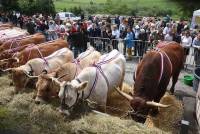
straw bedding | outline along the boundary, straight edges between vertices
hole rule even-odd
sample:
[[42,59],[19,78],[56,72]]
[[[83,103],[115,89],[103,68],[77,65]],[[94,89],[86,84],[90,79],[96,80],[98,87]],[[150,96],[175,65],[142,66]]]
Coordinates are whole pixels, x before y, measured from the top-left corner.
[[[109,134],[113,133],[117,134],[118,133],[122,133],[145,134],[162,134],[167,133],[163,131],[153,127],[149,128],[145,125],[137,123],[131,119],[127,120],[122,119],[113,116],[109,116],[95,115],[91,113],[80,118],[75,120],[70,121],[66,121],[65,118],[55,109],[58,107],[51,104],[45,105],[35,105],[32,99],[34,94],[33,92],[14,95],[13,92],[13,87],[9,87],[10,80],[5,76],[0,78],[0,86],[1,84],[0,93],[0,133],[2,134],[6,132],[10,134],[28,134],[26,133],[35,134],[50,134],[81,133],[109,133]],[[158,127],[166,131],[168,131],[163,124],[162,126],[161,123],[162,122],[156,123],[152,121],[155,127]],[[129,92],[132,88],[125,84],[123,90],[127,89],[126,92]],[[128,107],[128,101],[124,100],[117,105],[123,105],[125,108],[124,102]],[[168,114],[161,109],[161,113],[164,112],[159,116],[162,118]],[[168,99],[167,102],[172,101],[169,103],[179,104],[175,101]],[[178,116],[174,114],[173,118]],[[168,112],[172,112],[172,111],[168,109]],[[177,110],[177,107],[172,108]],[[115,98],[118,99],[119,95]],[[166,99],[162,100],[166,101]],[[154,124],[159,124],[159,125]]]

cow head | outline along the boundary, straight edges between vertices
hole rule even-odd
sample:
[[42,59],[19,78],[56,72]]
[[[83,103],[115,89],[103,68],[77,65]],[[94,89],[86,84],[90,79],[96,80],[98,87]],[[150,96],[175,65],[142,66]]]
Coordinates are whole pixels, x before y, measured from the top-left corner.
[[149,101],[144,98],[137,96],[130,96],[130,95],[125,93],[121,91],[117,88],[116,87],[117,92],[126,98],[130,103],[132,110],[132,112],[130,113],[133,120],[134,120],[141,123],[145,123],[146,119],[147,114],[148,116],[149,111],[151,108],[160,107],[165,108],[170,106],[171,105],[166,105],[158,103],[151,101]]
[[59,89],[60,88],[59,85],[58,85],[52,81],[52,78],[56,76],[56,73],[47,74],[47,72],[46,72],[42,71],[44,72],[38,77],[38,80],[36,84],[37,94],[35,101],[36,104],[45,103],[47,103],[45,102],[51,98],[56,97],[57,97]]
[[39,77],[35,76],[30,76],[32,75],[31,73],[33,72],[29,71],[31,72],[27,72],[21,69],[16,68],[12,68],[8,71],[11,73],[11,78],[12,76],[13,83],[15,87],[15,92],[17,93],[23,91],[26,86],[30,80],[36,79]]
[[0,60],[0,68],[3,69],[9,68],[17,66],[17,63],[19,63],[19,59],[17,58],[8,58],[10,59],[6,59]]
[[81,93],[80,92],[84,90],[87,86],[88,82],[87,81],[79,83],[75,80],[71,82],[65,82],[65,81],[61,83],[62,82],[59,82],[61,86],[61,88],[59,93],[59,97],[61,100],[61,107],[64,108],[64,107],[66,108],[70,108],[75,105],[79,98]]

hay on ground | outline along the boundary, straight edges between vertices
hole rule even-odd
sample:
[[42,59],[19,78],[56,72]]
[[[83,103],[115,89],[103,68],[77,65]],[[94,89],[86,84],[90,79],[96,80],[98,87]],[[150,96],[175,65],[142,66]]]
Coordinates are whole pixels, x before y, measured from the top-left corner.
[[[113,91],[109,96],[107,101],[107,105],[113,107],[114,109],[108,107],[107,109],[107,113],[113,115],[117,116],[121,116],[125,114],[130,108],[129,101],[128,101],[116,91]],[[129,85],[127,83],[123,83],[122,91],[129,94],[130,92],[132,95],[133,91],[133,88]]]
[[[13,96],[13,95],[9,93],[5,93],[3,99],[1,98],[4,103],[0,107],[0,118],[1,122],[0,125],[0,133],[9,132],[17,134],[25,134],[29,133],[34,134],[55,134],[78,133],[106,133],[110,134],[111,133],[125,133],[142,134],[140,133],[147,134],[165,134],[161,130],[154,128],[149,129],[145,125],[137,123],[132,120],[122,120],[116,117],[111,116],[107,117],[99,115],[89,114],[88,116],[84,116],[80,119],[68,122],[65,121],[63,116],[57,111],[55,107],[50,104],[46,105],[36,105],[32,99],[34,93],[26,93],[18,94]],[[6,84],[2,83],[2,88],[0,88],[0,92],[1,94],[8,91],[14,87],[8,87],[9,82],[6,82]],[[3,100],[7,98],[11,98],[8,102]],[[0,77],[0,83],[2,79]],[[3,78],[7,81],[7,78]]]
[[162,98],[160,102],[163,104],[171,105],[170,107],[166,108],[159,108],[159,114],[155,117],[153,117],[147,118],[146,125],[151,128],[152,127],[156,127],[167,132],[174,133],[174,134],[178,133],[179,128],[177,126],[178,122],[181,120],[183,112],[183,107],[181,101],[177,100],[175,96],[171,95],[168,94],[170,93],[166,93]]

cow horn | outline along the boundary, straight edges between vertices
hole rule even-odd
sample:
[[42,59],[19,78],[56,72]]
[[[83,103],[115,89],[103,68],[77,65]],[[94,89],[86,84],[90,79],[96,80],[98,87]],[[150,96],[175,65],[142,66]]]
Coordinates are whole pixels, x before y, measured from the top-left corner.
[[12,70],[14,68],[7,68],[9,69],[1,70],[3,72],[7,72]]
[[59,78],[50,77],[52,80],[53,81],[60,85],[61,85],[61,82],[57,79]]
[[152,101],[148,101],[147,100],[146,105],[151,106],[159,107],[166,108],[170,106],[171,105],[166,105]]
[[38,76],[31,76],[28,74],[26,73],[28,72],[23,71],[26,75],[28,77],[34,79],[40,77]]
[[133,100],[133,97],[121,91],[120,90],[119,88],[115,87],[115,89],[117,92],[128,100],[130,101]]

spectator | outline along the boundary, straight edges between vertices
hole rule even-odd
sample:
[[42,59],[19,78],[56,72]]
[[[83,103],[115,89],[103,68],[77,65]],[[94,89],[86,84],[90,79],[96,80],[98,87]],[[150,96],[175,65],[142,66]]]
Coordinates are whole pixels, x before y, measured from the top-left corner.
[[170,24],[168,23],[167,22],[166,26],[163,31],[163,34],[165,37],[168,33],[169,35],[169,33],[171,29],[170,28]]
[[194,38],[193,42],[192,46],[193,45],[194,48],[195,46],[194,54],[194,58],[196,66],[200,66],[200,31],[197,36],[197,37]]
[[27,25],[26,23],[27,31],[30,33],[28,34],[32,34],[31,35],[35,33],[35,29],[36,25],[34,23],[31,19],[29,19]]
[[142,30],[141,28],[139,36],[138,35],[138,40],[139,38],[140,42],[138,42],[138,52],[140,57],[143,57],[144,54],[147,48],[146,49],[147,45],[146,47],[146,43],[148,39],[148,37],[146,32],[143,28]]
[[184,48],[185,59],[186,61],[187,56],[189,53],[190,47],[192,44],[192,37],[190,36],[190,32],[188,31],[187,30],[186,34],[181,37],[181,44]]
[[24,24],[24,19],[22,15],[20,15],[18,19],[19,24],[21,29],[23,28]]
[[56,29],[56,25],[54,21],[52,20],[50,20],[49,23],[48,36],[48,40],[53,40],[57,39]]
[[113,47],[113,49],[117,49],[118,51],[118,40],[120,37],[120,33],[117,27],[117,25],[113,25],[112,34],[112,39],[114,39],[112,43]]
[[169,33],[165,35],[164,40],[167,41],[173,41],[173,35],[172,31],[169,31]]
[[139,40],[140,29],[139,25],[136,25],[134,31],[133,29],[135,36],[135,38],[136,42],[135,40],[134,51],[134,56],[137,56],[137,53],[139,53],[138,50],[138,41],[136,40]]
[[128,57],[127,55],[127,60],[131,60],[132,58],[132,48],[134,44],[133,39],[134,41],[134,35],[130,26],[129,28],[128,26],[127,30],[127,34],[125,38],[125,47],[124,45],[125,50],[124,50],[125,52],[127,47],[127,51]]

